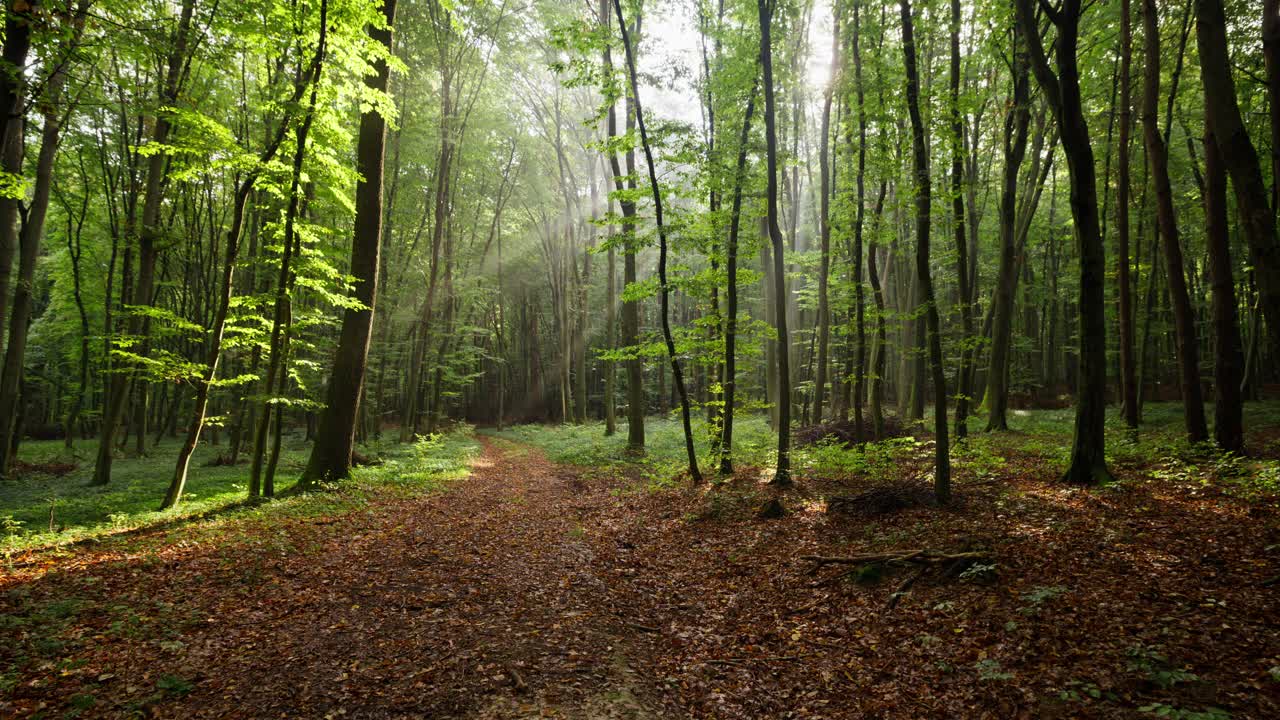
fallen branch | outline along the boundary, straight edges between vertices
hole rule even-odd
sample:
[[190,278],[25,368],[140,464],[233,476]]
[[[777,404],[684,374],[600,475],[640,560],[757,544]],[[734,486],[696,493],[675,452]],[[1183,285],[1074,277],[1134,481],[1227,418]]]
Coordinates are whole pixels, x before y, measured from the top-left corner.
[[990,559],[990,553],[983,551],[972,551],[948,553],[932,550],[923,549],[919,550],[907,550],[850,556],[829,556],[809,555],[801,556],[801,560],[815,563],[811,573],[828,565],[836,564],[853,565],[888,564],[939,564],[960,561],[973,561]]
[[762,656],[760,657],[741,657],[705,660],[709,664],[730,665],[734,665],[752,662],[783,662],[798,661],[802,659],[800,656]]
[[823,587],[855,575],[862,576],[868,568],[895,567],[913,567],[917,569],[892,592],[885,609],[892,609],[920,578],[929,573],[940,574],[945,577],[957,577],[967,569],[982,562],[991,560],[991,554],[983,550],[947,552],[927,549],[915,549],[847,556],[804,555],[799,558],[813,564],[808,574],[813,575],[825,567],[832,565],[846,566],[851,568],[814,583],[812,587]]

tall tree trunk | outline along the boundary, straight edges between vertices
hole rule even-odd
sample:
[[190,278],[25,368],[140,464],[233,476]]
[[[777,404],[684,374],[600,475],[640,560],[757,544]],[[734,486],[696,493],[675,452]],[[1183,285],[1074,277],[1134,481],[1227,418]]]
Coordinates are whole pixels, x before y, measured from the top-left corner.
[[[349,477],[376,303],[382,239],[384,163],[387,120],[380,112],[370,109],[362,114],[357,146],[357,170],[360,176],[355,195],[356,211],[349,273],[355,278],[352,296],[360,305],[358,309],[348,308],[345,312],[326,395],[326,406],[320,415],[317,435],[308,464],[299,482],[299,487],[305,489],[325,481],[338,480]],[[383,0],[384,27],[368,27],[369,38],[391,54],[393,47],[392,31],[397,0]],[[387,93],[390,73],[387,61],[381,57],[374,62],[373,73],[365,77],[365,83],[372,93]]]
[[620,29],[635,108],[635,115],[646,160],[655,209],[655,219],[659,240],[659,280],[661,324],[674,383],[680,402],[685,443],[689,472],[694,483],[702,482],[693,441],[690,405],[669,322],[669,298],[670,290],[667,277],[667,241],[661,194],[655,163],[640,102],[636,65],[627,29],[619,0],[612,0]]
[[1170,302],[1175,324],[1177,357],[1184,408],[1184,416],[1188,438],[1192,442],[1201,442],[1208,438],[1203,399],[1199,377],[1199,347],[1194,324],[1195,320],[1187,288],[1168,167],[1168,149],[1160,133],[1158,122],[1158,104],[1160,84],[1160,43],[1158,15],[1154,0],[1143,0],[1144,45],[1145,51],[1143,118],[1145,144],[1157,201],[1157,225],[1163,244]]
[[1231,452],[1242,452],[1244,443],[1242,416],[1244,363],[1237,317],[1237,308],[1230,250],[1227,192],[1227,172],[1210,121],[1207,117],[1204,140],[1205,152],[1205,189],[1204,200],[1214,342],[1214,439],[1222,449]]
[[1081,96],[1077,51],[1082,0],[1064,0],[1059,9],[1051,10],[1050,20],[1057,30],[1054,57],[1056,72],[1050,65],[1042,43],[1037,19],[1030,0],[1015,0],[1016,15],[1030,56],[1030,65],[1056,116],[1062,146],[1068,162],[1071,189],[1070,198],[1080,261],[1079,344],[1079,367],[1076,397],[1076,418],[1070,467],[1063,476],[1067,483],[1089,485],[1109,480],[1111,476],[1105,461],[1106,344],[1105,339],[1105,254],[1100,232],[1094,159]]
[[772,252],[772,273],[775,290],[773,294],[777,345],[777,391],[775,395],[778,416],[777,429],[777,457],[775,473],[771,484],[784,487],[792,484],[790,465],[790,433],[791,393],[789,352],[790,342],[788,333],[784,243],[778,220],[778,152],[773,71],[771,27],[775,0],[757,0],[761,39],[761,60],[764,84],[767,173],[767,226]]
[[1131,201],[1130,161],[1130,144],[1132,96],[1131,82],[1132,38],[1130,0],[1122,0],[1121,11],[1120,79],[1121,94],[1119,114],[1120,123],[1119,132],[1117,204],[1117,263],[1119,352],[1121,401],[1123,418],[1128,428],[1137,428],[1139,419],[1134,351],[1133,294],[1131,283],[1130,234],[1129,206]]
[[1000,260],[993,303],[992,342],[985,399],[989,409],[986,431],[1008,431],[1007,409],[1014,292],[1017,275],[1017,255],[1016,250],[1018,194],[1018,175],[1025,156],[1030,121],[1028,64],[1025,46],[1019,33],[1015,33],[1014,42],[1015,47],[1013,67],[1013,101],[1005,117],[1003,141],[1004,163],[1000,204]]
[[[161,234],[160,213],[169,161],[165,152],[157,152],[149,157],[140,230],[137,234],[138,254],[138,268],[130,299],[134,305],[150,305],[154,291],[156,261],[159,250],[157,243]],[[117,430],[124,416],[132,384],[141,371],[135,363],[132,367],[122,368],[111,376],[107,405],[103,412],[99,445],[91,484],[99,486],[109,484]],[[183,0],[176,30],[172,39],[173,45],[168,55],[160,102],[161,107],[169,107],[176,103],[181,89],[188,53],[195,0]],[[136,313],[129,318],[128,333],[140,341],[140,354],[146,355],[150,318]],[[170,115],[164,110],[156,115],[151,140],[159,147],[167,143],[172,126]],[[128,273],[123,273],[125,286],[129,283]]]
[[[629,349],[630,356],[626,361],[627,384],[628,452],[635,454],[644,453],[645,444],[645,398],[643,386],[643,362],[638,354],[640,315],[639,301],[632,299],[623,301],[621,325],[622,344]],[[634,192],[636,188],[634,148],[628,148],[625,155],[626,174],[624,179],[622,168],[616,153],[608,153],[615,189],[622,214],[622,230],[624,257],[623,290],[637,282],[636,255],[638,251],[636,239],[636,226],[638,222]],[[627,92],[625,127],[628,133],[633,129],[635,120],[633,96]],[[617,123],[615,106],[610,103],[607,120],[607,134],[610,139],[617,137]],[[605,45],[604,52],[605,71],[612,76],[613,68],[610,43]],[[601,0],[606,29],[610,24],[607,4],[611,0]],[[637,15],[632,32],[638,45],[641,17]],[[638,51],[634,45],[632,51]]]
[[[940,323],[930,271],[930,228],[931,194],[928,151],[919,100],[920,85],[917,67],[913,18],[909,0],[900,0],[907,102],[912,128],[913,165],[916,185],[916,267],[920,297],[925,307],[929,365],[931,371],[935,405],[935,467],[934,490],[937,501],[942,505],[950,501],[950,474],[947,414],[947,399],[940,333]],[[916,389],[923,394],[924,387]]]
[[[63,117],[59,106],[66,77],[66,65],[79,40],[87,7],[85,0],[81,0],[58,52],[49,62],[52,69],[45,81],[43,103],[43,125],[35,172],[33,195],[21,217],[19,270],[14,289],[3,370],[0,374],[0,478],[7,477],[20,439],[17,429],[23,413],[19,402],[31,316],[35,299],[34,288],[36,272],[52,190],[55,157],[60,143]],[[22,123],[21,119],[10,118],[9,123]]]
[[950,65],[950,87],[952,146],[951,191],[953,231],[956,245],[960,311],[962,326],[961,359],[957,377],[958,385],[956,407],[956,439],[966,438],[970,389],[968,385],[971,341],[973,334],[973,311],[969,284],[970,272],[968,266],[969,256],[966,231],[964,182],[965,174],[964,139],[964,124],[960,106],[960,47],[961,13],[960,0],[951,0]]
[[[1270,204],[1257,152],[1243,121],[1237,100],[1227,41],[1225,17],[1222,0],[1196,0],[1197,40],[1207,116],[1211,119],[1217,144],[1225,163],[1243,220],[1244,233],[1250,250],[1254,271],[1273,355],[1280,356],[1280,245],[1277,241],[1275,209]],[[1270,69],[1275,67],[1273,51]]]
[[[22,177],[24,168],[28,80],[27,65],[31,44],[32,22],[38,10],[37,3],[14,0],[5,4],[5,20],[2,57],[4,70],[0,84],[0,170],[12,176]],[[0,335],[4,335],[4,323],[8,320],[12,263],[20,243],[20,199],[16,197],[0,197]]]
[[[858,148],[856,161],[854,227],[852,253],[854,293],[854,328],[856,339],[856,348],[853,365],[852,399],[855,438],[860,441],[864,439],[864,406],[866,390],[866,360],[865,303],[863,280],[863,233],[865,221],[865,193],[867,118],[860,40],[861,27],[860,18],[861,0],[855,0],[853,8],[853,23],[851,35],[851,47],[854,64],[854,78],[857,106]],[[883,416],[878,414],[882,409],[877,405],[872,412],[878,415],[873,422],[878,439],[883,429]],[[869,262],[874,291],[878,293],[878,280],[875,276],[875,263],[872,257]],[[878,391],[883,392],[883,382],[877,374]],[[878,317],[878,327],[883,331],[883,318],[881,313]],[[878,309],[882,313],[883,298],[878,296]],[[876,240],[873,236],[870,252],[875,253]],[[878,215],[874,222],[877,229],[880,225]],[[845,378],[845,387],[849,388],[849,379]],[[882,201],[884,188],[882,183],[881,196]]]
[[821,423],[823,419],[824,396],[828,377],[828,352],[830,337],[830,317],[829,294],[831,218],[830,206],[832,177],[831,148],[831,110],[840,60],[840,3],[833,4],[832,49],[828,83],[825,89],[822,115],[819,158],[820,166],[820,260],[818,283],[817,331],[817,362],[812,419],[813,423]]
[[724,336],[725,348],[724,366],[722,432],[720,446],[719,473],[730,476],[733,472],[733,430],[737,372],[736,359],[737,320],[739,299],[737,286],[739,243],[744,185],[746,181],[746,167],[751,127],[759,84],[759,75],[757,62],[744,114],[743,123],[738,139],[738,152],[736,160],[729,232],[726,247],[726,303]]

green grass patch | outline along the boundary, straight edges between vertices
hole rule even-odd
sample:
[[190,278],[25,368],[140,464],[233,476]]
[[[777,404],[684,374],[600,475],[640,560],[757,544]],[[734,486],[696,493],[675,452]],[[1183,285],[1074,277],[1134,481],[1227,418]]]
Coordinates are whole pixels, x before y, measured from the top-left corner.
[[[37,466],[49,463],[75,463],[76,470],[60,476],[36,472],[23,473],[14,480],[0,484],[0,548],[5,554],[103,537],[163,524],[217,516],[309,516],[335,513],[366,501],[371,492],[417,493],[438,488],[442,483],[467,475],[469,459],[480,450],[469,426],[406,445],[383,441],[361,448],[363,453],[382,459],[382,464],[356,468],[351,481],[342,483],[339,492],[312,493],[256,505],[246,505],[249,464],[211,466],[207,463],[227,448],[201,445],[193,458],[183,501],[177,510],[157,510],[173,473],[178,449],[178,441],[166,440],[151,448],[147,457],[116,459],[111,483],[104,487],[90,487],[95,442],[80,442],[68,452],[59,441],[26,443],[18,459]],[[302,472],[310,447],[301,437],[287,436],[276,475],[277,490],[287,489]]]
[[[1114,470],[1134,469],[1155,478],[1183,481],[1210,478],[1229,490],[1252,494],[1280,492],[1280,462],[1262,458],[1243,458],[1220,452],[1208,444],[1192,445],[1186,440],[1180,403],[1148,403],[1144,408],[1144,422],[1136,434],[1125,427],[1117,411],[1107,413],[1107,456]],[[580,425],[523,425],[486,433],[502,439],[538,447],[551,461],[611,472],[627,469],[642,474],[654,485],[667,485],[686,469],[683,433],[678,417],[647,418],[645,454],[637,456],[627,453],[625,422],[613,436],[605,437],[603,423],[591,422]],[[1007,466],[1009,456],[1038,456],[1038,466],[1062,472],[1069,462],[1075,411],[1071,408],[1056,410],[1010,410],[1011,433],[977,433],[984,423],[982,416],[970,417],[971,432],[965,443],[952,445],[952,467],[969,470],[968,477],[979,481],[1018,471]],[[851,449],[833,441],[794,447],[791,461],[799,474],[811,477],[892,477],[907,459],[931,459],[932,448],[911,438],[898,438]],[[736,465],[771,468],[776,462],[776,437],[763,414],[739,417],[735,424],[734,458]],[[1280,401],[1246,404],[1245,430],[1280,427]],[[695,420],[693,426],[700,467],[705,475],[711,476],[717,466],[711,450],[710,425],[703,420]],[[1253,451],[1275,454],[1277,448],[1249,447]],[[932,417],[926,419],[926,427],[932,427]]]

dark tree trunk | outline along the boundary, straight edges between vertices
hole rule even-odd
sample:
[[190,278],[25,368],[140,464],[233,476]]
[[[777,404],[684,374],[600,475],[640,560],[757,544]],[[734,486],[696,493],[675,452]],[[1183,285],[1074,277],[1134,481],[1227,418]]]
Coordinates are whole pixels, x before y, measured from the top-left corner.
[[1083,11],[1081,0],[1064,0],[1059,8],[1051,11],[1050,20],[1057,30],[1054,54],[1055,70],[1051,67],[1040,38],[1039,26],[1031,0],[1015,0],[1017,18],[1030,56],[1030,65],[1056,116],[1062,146],[1068,162],[1071,189],[1070,198],[1080,261],[1079,344],[1079,367],[1076,397],[1076,418],[1070,466],[1063,479],[1072,484],[1090,485],[1111,479],[1105,460],[1106,349],[1105,344],[1105,254],[1100,232],[1095,169],[1092,148],[1081,96],[1077,52],[1080,17]]
[[965,216],[964,173],[964,125],[960,108],[960,42],[961,18],[960,0],[951,0],[950,65],[950,87],[952,146],[951,189],[953,231],[956,245],[960,312],[962,324],[962,343],[960,364],[957,377],[959,386],[957,391],[955,428],[957,439],[966,438],[970,398],[970,389],[968,383],[971,354],[970,345],[973,334],[973,313],[969,283],[968,255]]
[[773,72],[771,26],[775,0],[757,0],[761,37],[761,59],[765,100],[764,115],[766,135],[767,181],[767,226],[772,253],[772,273],[775,291],[773,295],[777,340],[777,392],[775,396],[778,417],[777,428],[777,464],[771,484],[784,487],[792,484],[790,465],[791,386],[790,381],[790,342],[788,333],[784,243],[778,220],[778,153]]
[[1206,234],[1211,292],[1211,304],[1214,333],[1214,439],[1223,450],[1239,453],[1243,450],[1242,404],[1243,398],[1241,387],[1244,376],[1244,361],[1238,324],[1236,299],[1230,249],[1227,192],[1227,171],[1210,122],[1206,118],[1205,145],[1205,194]]
[[989,409],[986,431],[1008,431],[1007,412],[1014,290],[1017,276],[1016,238],[1018,233],[1017,210],[1018,174],[1025,156],[1030,118],[1028,69],[1025,46],[1016,32],[1013,72],[1013,100],[1005,118],[1003,142],[1004,163],[1000,204],[1000,260],[993,303],[992,342],[985,399]]
[[1139,420],[1138,395],[1134,355],[1133,294],[1131,285],[1130,234],[1129,206],[1131,201],[1130,156],[1131,111],[1132,105],[1131,72],[1132,38],[1130,0],[1122,0],[1120,62],[1120,81],[1121,93],[1119,115],[1120,122],[1119,133],[1117,205],[1117,260],[1119,356],[1122,412],[1126,426],[1136,428]]
[[[1216,141],[1229,174],[1243,221],[1244,233],[1250,250],[1254,271],[1273,355],[1280,356],[1280,245],[1277,241],[1275,209],[1270,204],[1257,152],[1244,123],[1237,100],[1226,34],[1226,22],[1222,0],[1196,0],[1197,37],[1206,110],[1212,124]],[[1269,70],[1275,71],[1275,55],[1272,51]]]
[[[13,294],[3,370],[0,374],[0,477],[6,477],[20,441],[19,422],[23,414],[20,404],[21,388],[30,323],[35,299],[35,278],[53,184],[54,162],[61,137],[62,121],[60,103],[66,76],[67,57],[78,42],[87,6],[82,4],[71,22],[70,35],[61,45],[58,55],[50,60],[52,71],[45,81],[43,123],[32,197],[21,217],[19,269]],[[10,117],[8,123],[21,126],[23,119]],[[69,427],[65,429],[69,437],[71,431]]]
[[726,262],[727,280],[726,285],[725,344],[722,429],[719,472],[724,475],[733,474],[733,429],[736,386],[736,346],[738,303],[737,279],[738,271],[738,251],[742,204],[751,126],[759,84],[759,73],[755,72],[745,111],[742,128],[738,141],[738,152],[736,161],[729,233],[726,248]]
[[1145,56],[1143,110],[1143,122],[1146,151],[1157,202],[1156,220],[1163,244],[1170,302],[1175,325],[1177,358],[1187,434],[1190,442],[1201,442],[1208,438],[1203,399],[1199,378],[1199,351],[1194,314],[1188,293],[1168,167],[1168,149],[1161,135],[1157,120],[1160,83],[1160,44],[1158,15],[1154,0],[1143,0],[1143,13]]
[[[3,79],[0,83],[0,170],[12,176],[22,176],[25,152],[25,130],[27,107],[27,63],[31,45],[31,29],[36,10],[35,3],[6,2],[3,50]],[[17,197],[0,197],[0,336],[9,317],[9,306],[12,263],[20,242],[20,203]],[[16,398],[11,402],[16,406]]]
[[[913,20],[909,0],[900,0],[903,35],[903,46],[907,85],[906,96],[912,128],[913,163],[916,186],[916,267],[920,298],[925,306],[929,365],[931,371],[935,405],[935,466],[934,491],[938,502],[943,505],[950,501],[950,474],[945,375],[942,357],[939,314],[937,310],[929,263],[931,195],[928,152],[919,101],[920,86],[917,68]],[[924,389],[922,385],[916,390],[923,394]]]
[[[304,489],[325,481],[339,480],[349,477],[376,303],[382,238],[384,162],[387,121],[378,111],[370,110],[362,114],[357,147],[357,170],[361,179],[356,188],[354,230],[349,273],[355,278],[352,296],[362,307],[345,311],[326,395],[326,406],[320,414],[316,438],[308,464],[298,484]],[[393,46],[392,31],[397,0],[383,0],[386,27],[368,29],[370,39],[391,53]],[[386,59],[375,60],[373,74],[366,76],[365,84],[373,93],[387,92],[390,72]]]
[[[621,325],[622,343],[634,355],[626,360],[627,386],[628,452],[643,453],[645,447],[643,369],[643,362],[636,353],[639,340],[640,313],[639,302],[633,299],[623,301]],[[634,149],[628,149],[625,156],[626,181],[616,153],[609,152],[609,160],[614,180],[615,191],[620,195],[619,203],[622,214],[622,231],[624,254],[623,289],[637,282],[636,246],[636,225],[638,221],[635,202],[627,192],[636,190]],[[617,136],[616,110],[610,104],[607,120],[607,132],[610,139]],[[628,92],[626,110],[626,129],[629,133],[634,127],[634,101]],[[604,52],[604,64],[607,72],[611,74],[613,69],[610,46],[606,45]],[[637,15],[633,35],[638,35],[640,19]],[[604,11],[606,28],[609,24],[607,7]],[[601,0],[604,4],[610,0]]]
[[[138,234],[138,265],[135,282],[129,301],[138,305],[150,305],[154,294],[155,272],[161,230],[159,226],[168,162],[165,152],[157,152],[149,157],[140,230]],[[107,485],[110,480],[116,434],[123,419],[133,383],[141,368],[133,367],[122,369],[111,377],[107,404],[102,417],[100,440],[91,485]],[[181,88],[188,51],[195,0],[183,0],[171,50],[168,54],[165,79],[160,99],[162,106],[170,106],[177,102]],[[140,354],[146,355],[150,323],[149,318],[134,314],[128,322],[129,334],[141,339]],[[159,112],[156,117],[151,140],[162,147],[168,140],[172,125],[168,112]],[[130,280],[126,271],[122,282],[127,286]]]
[[639,95],[636,65],[621,7],[620,0],[613,0],[615,12],[620,28],[632,93],[635,104],[635,115],[646,160],[655,209],[655,219],[659,240],[659,278],[661,325],[673,377],[673,383],[679,397],[689,473],[694,483],[702,482],[693,441],[690,405],[669,322],[669,299],[670,289],[667,276],[667,252],[668,248],[660,187],[658,182],[656,166],[649,140]]
[[[854,329],[856,337],[856,351],[853,364],[852,398],[855,438],[862,441],[864,430],[864,401],[866,382],[866,358],[865,303],[863,280],[863,246],[866,161],[867,120],[860,40],[860,1],[854,3],[851,45],[854,64],[854,77],[857,105],[858,127],[858,152],[856,161],[854,226],[852,255],[854,291]],[[875,432],[878,439],[883,429],[882,407],[877,406],[873,411]],[[875,275],[875,265],[872,257],[870,264],[873,286],[878,294],[878,279]],[[883,394],[883,385],[877,373],[878,390]],[[877,295],[877,302],[882,314],[883,298]],[[878,327],[883,330],[883,317],[878,317]],[[884,188],[882,183],[880,196],[883,200]],[[849,379],[845,378],[845,387],[849,388]],[[876,246],[874,237],[872,243],[873,253]],[[874,224],[879,228],[878,215]]]

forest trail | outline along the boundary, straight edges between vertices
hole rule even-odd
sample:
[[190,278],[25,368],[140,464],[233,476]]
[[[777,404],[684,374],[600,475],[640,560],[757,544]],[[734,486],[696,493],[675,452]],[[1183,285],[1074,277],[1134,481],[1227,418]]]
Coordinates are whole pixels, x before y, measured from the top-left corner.
[[[483,452],[472,462],[472,474],[448,491],[372,517],[372,526],[323,554],[311,572],[290,578],[283,594],[319,604],[306,613],[312,627],[299,627],[292,612],[257,630],[273,636],[272,649],[256,657],[246,657],[232,674],[243,678],[238,701],[292,716],[503,718],[546,717],[643,720],[654,717],[641,698],[647,693],[628,665],[621,622],[607,614],[615,603],[597,573],[596,559],[583,538],[583,524],[609,496],[588,490],[575,473],[549,462],[537,450],[485,438]],[[256,688],[251,678],[271,678]],[[187,706],[206,705],[192,696]]]
[[[90,652],[85,671],[103,679],[91,715],[114,717],[142,709],[159,717],[538,718],[645,720],[673,715],[649,710],[651,691],[627,662],[628,636],[639,632],[611,613],[619,605],[599,575],[600,561],[584,539],[584,523],[615,499],[602,487],[589,488],[575,472],[549,462],[536,450],[499,440],[482,439],[484,450],[473,462],[471,475],[445,492],[387,502],[375,501],[363,512],[309,521],[307,529],[283,528],[256,548],[263,564],[243,555],[170,557],[157,567],[148,562],[119,568],[136,587],[129,595],[179,607],[197,620],[185,623],[178,641],[129,641],[104,642]],[[182,579],[214,580],[221,587],[186,596]],[[165,674],[183,679],[178,691],[148,695]],[[61,573],[45,581],[75,581]],[[55,708],[59,700],[43,696]]]

